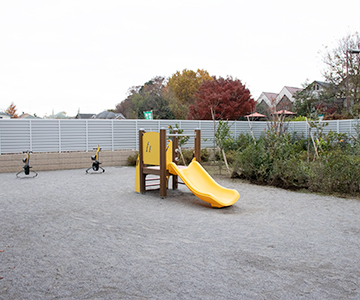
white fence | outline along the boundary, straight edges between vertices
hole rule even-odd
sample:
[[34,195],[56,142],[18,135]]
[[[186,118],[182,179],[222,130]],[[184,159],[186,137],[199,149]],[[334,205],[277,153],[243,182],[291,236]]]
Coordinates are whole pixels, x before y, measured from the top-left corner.
[[[213,147],[214,125],[212,121],[168,120],[97,120],[93,119],[87,120],[45,120],[41,119],[31,120],[19,120],[15,119],[5,120],[0,120],[0,154],[11,153],[20,153],[24,151],[29,150],[36,152],[50,152],[87,151],[92,150],[98,143],[103,150],[138,149],[138,132],[140,128],[150,131],[158,131],[162,128],[168,128],[169,125],[175,126],[176,124],[188,134],[192,133],[197,128],[201,129],[202,147]],[[329,125],[324,128],[325,134],[331,130],[334,132],[352,134],[356,133],[354,127],[358,124],[358,120],[339,120],[335,121],[328,121]],[[240,134],[250,132],[249,122],[245,121],[228,121],[234,138]],[[287,130],[302,135],[307,136],[308,132],[306,122],[290,122],[285,124]],[[263,131],[268,127],[269,122],[252,122],[251,125],[255,136],[259,137]],[[193,139],[190,139],[187,146],[193,147]]]

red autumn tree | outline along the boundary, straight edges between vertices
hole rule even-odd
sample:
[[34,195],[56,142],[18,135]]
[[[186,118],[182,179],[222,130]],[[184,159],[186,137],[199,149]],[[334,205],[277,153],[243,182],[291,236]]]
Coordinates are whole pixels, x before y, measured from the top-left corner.
[[239,79],[234,79],[231,77],[224,78],[220,77],[217,79],[215,75],[212,81],[204,81],[196,94],[196,99],[195,104],[189,107],[189,113],[186,119],[192,119],[209,120],[214,118],[216,120],[236,120],[245,115],[253,112],[255,106],[255,102],[251,95],[249,90],[243,85]]
[[17,112],[16,105],[12,102],[5,112],[7,114],[11,115],[11,118],[18,118]]

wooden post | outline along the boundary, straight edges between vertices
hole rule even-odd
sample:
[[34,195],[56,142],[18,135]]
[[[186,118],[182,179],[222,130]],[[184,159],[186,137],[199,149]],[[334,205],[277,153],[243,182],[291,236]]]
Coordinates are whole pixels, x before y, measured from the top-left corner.
[[166,198],[166,190],[167,186],[166,179],[166,129],[162,128],[160,130],[160,197],[164,198],[165,196]]
[[141,193],[145,193],[146,189],[146,185],[145,182],[146,176],[143,172],[143,166],[144,168],[143,159],[143,135],[145,132],[145,130],[144,129],[140,129],[139,132],[139,167],[140,185],[140,191]]
[[195,140],[195,157],[197,162],[201,163],[201,131],[200,129],[196,129],[195,132],[196,135]]
[[[178,136],[174,136],[173,139],[173,161],[177,166],[178,162],[179,156],[177,151],[175,150],[178,150],[179,145],[178,140],[179,142]],[[178,189],[178,176],[176,175],[172,175],[172,188],[173,190]],[[179,133],[178,132],[178,130],[176,129],[172,132],[175,134]]]

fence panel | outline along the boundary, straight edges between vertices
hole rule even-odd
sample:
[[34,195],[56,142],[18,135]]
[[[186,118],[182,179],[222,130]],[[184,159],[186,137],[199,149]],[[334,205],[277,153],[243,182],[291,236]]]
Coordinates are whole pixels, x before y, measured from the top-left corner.
[[344,120],[341,122],[339,122],[339,132],[348,134],[349,135],[351,134],[352,128],[352,120]]
[[[213,121],[174,120],[20,120],[12,119],[10,120],[0,120],[0,154],[5,153],[20,153],[27,150],[31,150],[35,152],[91,151],[98,143],[103,150],[134,149],[138,149],[138,131],[141,127],[147,131],[159,131],[161,127],[166,128],[171,124],[174,128],[177,123],[180,129],[183,129],[185,134],[193,134],[196,128],[201,128],[202,147],[214,147],[214,125]],[[261,133],[272,123],[268,122],[229,121],[231,134],[236,137],[240,134],[250,133],[250,124],[256,138],[260,137]],[[324,127],[323,132],[327,133],[331,130],[335,132],[343,132],[349,135],[354,133],[359,120],[337,120],[333,121],[327,121],[328,125]],[[299,138],[302,136],[307,137],[308,131],[306,122],[291,122],[284,123],[284,127],[290,132],[295,132]],[[195,139],[191,138],[185,147],[193,147]]]
[[114,120],[113,123],[114,146],[114,150],[129,149],[136,149],[137,147],[137,139],[136,139],[138,132],[136,124],[136,120]]
[[201,143],[202,147],[214,147],[214,125],[213,121],[202,121],[201,124]]
[[60,123],[61,125],[60,129],[61,135],[61,151],[87,151],[87,133],[86,135],[87,127],[86,120],[65,120]]
[[60,143],[60,132],[61,128],[59,128],[60,124],[59,120],[43,120],[31,120],[31,132],[32,140],[31,138],[32,147],[32,151],[37,152],[61,152]]
[[94,148],[98,145],[104,150],[112,150],[112,120],[93,120],[96,122],[89,121],[88,119],[88,150],[92,150]]
[[305,138],[307,138],[308,134],[308,126],[306,122],[292,122],[293,124],[292,128],[292,132],[299,138],[301,138],[303,136]]
[[31,129],[29,120],[18,120],[17,122],[13,122],[13,120],[0,120],[0,153],[22,153],[23,151],[32,150],[31,143]]

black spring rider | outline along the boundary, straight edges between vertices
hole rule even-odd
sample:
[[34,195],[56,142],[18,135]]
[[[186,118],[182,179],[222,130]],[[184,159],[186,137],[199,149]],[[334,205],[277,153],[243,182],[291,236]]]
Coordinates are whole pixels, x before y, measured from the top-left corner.
[[101,169],[103,174],[105,171],[106,170],[101,167],[100,166],[101,163],[99,161],[99,152],[101,151],[101,147],[100,149],[98,144],[97,147],[92,149],[96,150],[96,154],[90,157],[94,162],[93,161],[92,166],[87,169],[86,172],[88,175],[88,171],[91,169],[96,172],[97,170],[98,172],[100,168]]
[[[30,153],[32,153],[32,151],[28,151],[23,151],[23,153],[26,153],[26,157],[21,160],[25,163],[24,164],[23,171],[21,171],[16,174],[16,177],[19,178],[35,178],[38,174],[37,172],[29,170],[31,169],[29,168],[33,168],[29,165],[30,157]],[[23,172],[24,172],[25,176],[18,176]],[[31,174],[31,173],[35,173],[33,174]],[[30,174],[32,176],[29,176]]]

